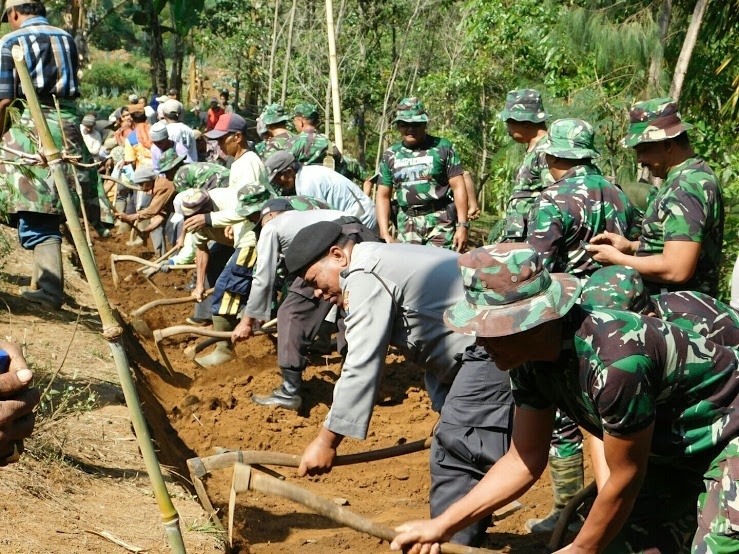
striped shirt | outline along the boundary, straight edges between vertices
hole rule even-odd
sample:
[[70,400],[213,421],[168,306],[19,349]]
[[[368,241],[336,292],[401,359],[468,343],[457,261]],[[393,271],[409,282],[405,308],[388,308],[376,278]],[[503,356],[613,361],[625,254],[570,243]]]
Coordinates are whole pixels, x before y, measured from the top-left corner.
[[63,99],[75,99],[80,95],[77,75],[79,63],[79,59],[76,45],[71,35],[61,29],[51,26],[45,18],[40,16],[27,19],[18,30],[8,33],[0,39],[0,99],[24,98],[19,79],[15,70],[11,52],[13,46],[17,44],[23,48],[27,64],[37,93],[42,103],[50,100],[53,95]]

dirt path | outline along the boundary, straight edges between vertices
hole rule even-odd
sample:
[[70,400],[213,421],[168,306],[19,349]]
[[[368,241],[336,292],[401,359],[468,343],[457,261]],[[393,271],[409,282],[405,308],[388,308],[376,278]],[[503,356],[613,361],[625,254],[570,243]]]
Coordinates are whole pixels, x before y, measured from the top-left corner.
[[[142,338],[138,367],[150,392],[161,405],[178,437],[174,450],[204,457],[214,454],[216,448],[267,450],[297,454],[315,437],[331,403],[333,384],[340,373],[339,356],[314,358],[305,375],[305,404],[299,414],[281,409],[266,409],[251,403],[250,396],[268,391],[279,383],[274,340],[263,336],[237,346],[237,359],[217,368],[201,369],[183,355],[182,350],[195,340],[182,336],[165,341],[165,349],[176,371],[174,377],[169,376],[158,361],[154,344]],[[278,469],[287,479],[329,499],[338,497],[348,500],[350,509],[392,527],[408,519],[428,517],[428,453],[420,453],[397,459],[351,467],[338,468],[321,478],[299,480],[294,469]],[[245,494],[239,497],[236,519],[237,545],[254,553],[281,552],[336,552],[347,549],[358,552],[388,552],[388,544],[338,526],[288,501],[256,494]],[[346,454],[426,438],[437,420],[423,388],[422,373],[390,353],[367,441],[346,440],[339,451]],[[547,476],[522,499],[526,508],[491,527],[489,547],[515,552],[540,551],[547,539],[523,534],[523,524],[527,518],[545,515],[551,507]],[[128,313],[156,296],[151,286],[139,283],[123,282],[119,291],[108,291],[123,313]],[[225,519],[231,475],[230,470],[221,470],[206,478],[209,497]],[[151,312],[147,319],[152,328],[183,323],[192,308],[188,306]],[[158,275],[154,279],[167,296],[180,296],[186,276]],[[105,275],[107,250],[114,251],[121,246],[109,241],[99,250],[98,261]]]
[[[30,255],[19,251],[0,268],[0,278],[6,281],[4,297],[13,314],[12,326],[0,317],[1,332],[25,340],[35,367],[51,372],[57,367],[74,335],[59,386],[70,386],[79,409],[54,416],[38,430],[22,463],[5,470],[0,520],[10,532],[0,539],[0,552],[121,552],[121,548],[87,531],[109,531],[127,543],[155,552],[168,552],[156,508],[118,388],[107,347],[92,329],[100,328],[83,280],[67,271],[67,291],[72,309],[50,314],[34,311],[14,295],[19,275],[30,275]],[[298,454],[315,436],[330,406],[333,386],[340,372],[339,357],[315,357],[306,374],[305,404],[300,413],[260,407],[250,401],[251,394],[267,392],[279,383],[274,339],[262,336],[237,346],[237,359],[220,367],[203,370],[185,357],[182,350],[196,341],[184,335],[163,341],[176,373],[171,377],[161,364],[153,342],[130,333],[126,342],[152,432],[158,442],[160,462],[175,476],[187,477],[186,458],[213,455],[217,447],[250,450],[266,450]],[[299,479],[292,468],[275,468],[289,480],[327,498],[344,498],[353,511],[389,526],[428,515],[428,453],[424,452],[386,461],[340,468],[321,478]],[[387,543],[338,526],[289,501],[258,494],[241,494],[236,514],[236,552],[268,553],[327,552],[388,552]],[[367,441],[346,440],[339,452],[343,454],[390,446],[427,437],[436,420],[423,388],[422,373],[390,352]],[[522,500],[526,507],[491,527],[488,546],[515,553],[540,552],[547,538],[523,535],[523,521],[548,513],[551,495],[546,476]],[[124,316],[159,295],[142,278],[122,279],[136,268],[134,264],[119,265],[120,290],[113,290],[109,264],[110,253],[146,254],[143,249],[130,249],[117,239],[96,242],[96,258],[111,302]],[[217,536],[189,492],[172,482],[172,494],[183,519],[188,552],[222,552]],[[225,521],[231,470],[220,470],[205,479],[209,496]],[[192,310],[191,304],[154,310],[145,317],[152,329],[182,323]],[[169,273],[153,277],[166,297],[184,296],[189,275]]]

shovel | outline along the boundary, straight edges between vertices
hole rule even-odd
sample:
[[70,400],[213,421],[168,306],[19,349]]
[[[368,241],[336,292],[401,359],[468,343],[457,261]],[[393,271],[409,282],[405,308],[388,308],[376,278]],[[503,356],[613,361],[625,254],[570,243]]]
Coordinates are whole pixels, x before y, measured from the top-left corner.
[[[358,515],[351,511],[296,485],[265,474],[258,471],[250,465],[235,463],[229,499],[229,543],[233,547],[233,521],[237,494],[251,490],[283,497],[303,505],[311,510],[340,524],[381,539],[391,542],[398,533],[390,528]],[[502,554],[501,551],[477,548],[451,543],[441,543],[440,549],[443,554]]]
[[[152,262],[136,256],[129,255],[111,254],[110,262],[112,279],[115,288],[117,291],[120,280],[116,268],[116,262],[128,261],[138,263],[144,266],[156,268],[159,269],[159,263]],[[170,267],[170,270],[188,270],[196,268],[195,264],[188,264],[186,265],[174,265]]]
[[[150,302],[131,312],[131,324],[139,334],[149,339],[154,337],[153,332],[146,321],[141,316],[148,311],[159,306],[173,305],[191,302],[195,302],[195,298],[191,296],[185,297],[158,299]],[[205,292],[205,297],[212,293],[214,289],[212,288]]]
[[[181,325],[183,326],[175,326],[162,329],[154,330],[153,334],[156,347],[161,358],[170,375],[173,375],[174,370],[161,343],[162,339],[181,334],[193,334],[222,340],[231,338],[231,332],[223,331],[216,331],[209,329],[204,329],[199,327]],[[254,336],[268,334],[268,331],[259,330],[254,332]]]
[[[211,337],[201,342],[186,348],[183,352],[190,360],[194,359],[196,355],[206,348],[222,339]],[[260,330],[270,330],[271,333],[273,328],[276,324],[278,319],[274,319],[267,322],[260,327]]]

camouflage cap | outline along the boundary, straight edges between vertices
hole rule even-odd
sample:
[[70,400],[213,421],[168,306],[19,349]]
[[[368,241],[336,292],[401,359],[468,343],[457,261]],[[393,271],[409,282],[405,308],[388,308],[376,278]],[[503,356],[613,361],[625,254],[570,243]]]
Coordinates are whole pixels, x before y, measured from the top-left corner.
[[236,213],[241,217],[245,218],[260,211],[265,202],[274,196],[271,190],[261,183],[254,183],[243,186],[238,192],[238,203],[236,209]]
[[429,116],[422,101],[417,97],[409,97],[401,100],[396,107],[396,116],[393,123],[400,121],[412,123],[425,123],[429,121]]
[[539,150],[558,158],[579,160],[599,157],[599,153],[594,148],[594,128],[587,122],[581,119],[567,118],[557,120],[551,124],[547,135],[537,146]]
[[294,117],[303,117],[311,120],[315,122],[319,120],[319,113],[318,109],[315,105],[308,103],[302,103],[297,105],[294,111]]
[[162,174],[175,168],[183,162],[184,162],[187,156],[185,155],[178,155],[175,148],[173,147],[162,153],[159,159],[159,170]]
[[257,134],[261,137],[266,134],[268,130],[265,123],[264,124],[264,119],[263,115],[261,115],[257,118],[256,123],[256,128]]
[[651,310],[651,300],[646,290],[641,276],[635,269],[625,266],[615,265],[602,268],[594,272],[583,286],[581,294],[581,303],[588,307],[610,309],[640,313],[645,313]]
[[657,142],[673,138],[692,128],[692,125],[682,121],[675,101],[668,97],[648,100],[634,104],[630,111],[630,124],[627,136],[620,142],[623,147],[634,147],[641,143],[652,142]]
[[541,95],[537,90],[531,89],[519,89],[511,91],[507,94],[506,101],[504,109],[500,112],[499,117],[502,121],[506,121],[510,119],[521,122],[541,123],[552,117],[544,111]]
[[212,208],[210,196],[206,191],[199,189],[194,189],[190,188],[181,193],[181,210],[184,217],[186,218],[196,214],[211,211],[207,208]]
[[284,109],[281,105],[274,103],[265,107],[261,115],[265,125],[272,125],[290,120],[290,116],[286,114]]
[[464,334],[482,337],[496,337],[516,334],[564,316],[576,302],[580,289],[579,279],[568,274],[551,274],[540,266],[537,252],[529,246],[521,243],[505,243],[478,248],[460,257],[458,263],[462,273],[465,297],[444,313],[444,321],[447,327]]

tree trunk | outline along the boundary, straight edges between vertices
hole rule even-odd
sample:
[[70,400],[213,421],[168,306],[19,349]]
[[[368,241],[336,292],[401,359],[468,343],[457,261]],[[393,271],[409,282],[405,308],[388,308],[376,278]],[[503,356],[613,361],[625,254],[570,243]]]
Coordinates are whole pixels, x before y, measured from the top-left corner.
[[698,0],[695,7],[679,58],[676,65],[672,83],[669,94],[675,101],[679,101],[685,77],[699,33],[703,17],[709,0]]
[[651,61],[649,72],[649,80],[648,84],[650,96],[657,96],[661,93],[660,78],[662,70],[662,65],[668,32],[671,20],[673,0],[662,0],[662,3],[658,22],[660,30],[660,48],[656,49]]
[[145,13],[149,22],[147,30],[149,41],[149,51],[151,67],[150,71],[152,82],[152,95],[157,94],[165,94],[167,91],[167,83],[166,62],[162,39],[162,31],[158,14],[155,9],[153,0],[139,0],[139,4]]
[[[169,87],[178,90],[178,97],[181,98],[182,80],[182,72],[185,54],[185,39],[178,33],[174,31],[174,49],[171,69],[169,81]],[[174,21],[174,13],[171,14]]]
[[285,59],[283,71],[282,89],[281,98],[281,105],[284,106],[286,99],[291,53],[293,32],[297,0],[293,0],[290,13],[289,26],[285,56]]
[[267,104],[271,104],[273,97],[274,66],[277,46],[277,34],[280,0],[275,0],[275,6],[273,22],[273,26],[270,55],[268,79],[268,85]]

